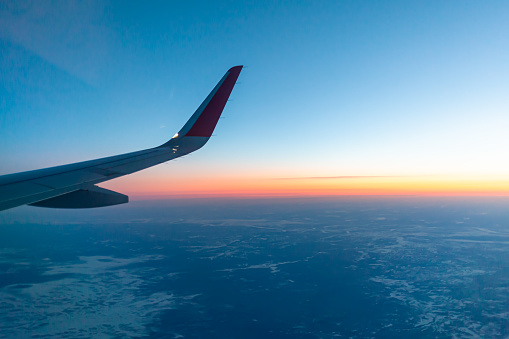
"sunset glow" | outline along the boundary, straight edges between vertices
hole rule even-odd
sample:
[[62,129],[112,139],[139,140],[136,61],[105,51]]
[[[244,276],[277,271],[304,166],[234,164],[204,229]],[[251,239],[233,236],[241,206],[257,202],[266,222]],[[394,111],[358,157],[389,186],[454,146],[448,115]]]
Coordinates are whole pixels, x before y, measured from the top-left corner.
[[115,190],[121,188],[135,199],[140,199],[170,196],[224,196],[228,197],[243,196],[310,196],[333,195],[398,195],[447,196],[509,196],[509,177],[490,178],[468,177],[426,176],[422,177],[412,176],[390,177],[374,177],[305,178],[211,178],[190,178],[177,182],[170,180],[137,181],[130,178],[129,183],[124,179],[113,181],[102,186]]

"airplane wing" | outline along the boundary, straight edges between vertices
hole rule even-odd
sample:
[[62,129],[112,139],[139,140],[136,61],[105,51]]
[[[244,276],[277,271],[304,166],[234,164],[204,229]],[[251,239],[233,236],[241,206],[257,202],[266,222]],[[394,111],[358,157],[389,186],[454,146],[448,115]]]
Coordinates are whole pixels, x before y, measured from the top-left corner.
[[0,211],[26,204],[33,206],[57,208],[88,208],[114,205],[128,202],[128,196],[96,186],[96,184],[136,172],[155,165],[177,158],[195,151],[204,146],[212,134],[240,73],[243,66],[235,66],[228,70],[219,82],[179,132],[170,140],[158,147],[99,159],[31,171],[0,176]]

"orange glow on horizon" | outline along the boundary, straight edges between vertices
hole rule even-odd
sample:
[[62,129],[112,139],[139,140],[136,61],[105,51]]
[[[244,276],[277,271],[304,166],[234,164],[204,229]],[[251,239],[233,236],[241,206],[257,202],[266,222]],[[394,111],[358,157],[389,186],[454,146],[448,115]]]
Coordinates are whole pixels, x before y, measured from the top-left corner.
[[509,177],[458,177],[436,176],[364,176],[320,178],[313,177],[307,178],[292,178],[282,179],[243,177],[230,178],[224,177],[202,178],[149,178],[152,180],[131,178],[111,181],[103,186],[129,195],[134,198],[153,198],[171,196],[193,197],[200,196],[230,197],[241,196],[307,196],[362,195],[409,195],[432,196],[509,196]]

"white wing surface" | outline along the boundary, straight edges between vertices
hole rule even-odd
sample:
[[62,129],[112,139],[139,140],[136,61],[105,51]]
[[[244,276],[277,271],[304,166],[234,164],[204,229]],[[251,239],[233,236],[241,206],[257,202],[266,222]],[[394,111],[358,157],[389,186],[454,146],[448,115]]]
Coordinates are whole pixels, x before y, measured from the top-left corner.
[[204,146],[211,136],[242,69],[242,66],[236,66],[229,69],[223,77],[179,132],[171,139],[162,145],[157,147],[135,152],[93,160],[31,171],[0,176],[0,211],[22,205],[28,204],[33,206],[59,208],[88,208],[114,205],[128,202],[128,196],[96,186],[96,184],[139,171],[152,166],[177,158],[195,151]]

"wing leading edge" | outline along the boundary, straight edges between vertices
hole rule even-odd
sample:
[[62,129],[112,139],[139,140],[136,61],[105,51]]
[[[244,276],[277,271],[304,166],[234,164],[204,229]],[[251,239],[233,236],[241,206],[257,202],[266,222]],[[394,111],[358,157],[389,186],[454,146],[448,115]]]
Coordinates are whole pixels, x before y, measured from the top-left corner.
[[140,151],[88,161],[31,171],[0,176],[0,211],[22,205],[28,204],[33,206],[59,208],[86,208],[108,206],[128,202],[128,196],[96,186],[96,184],[139,171],[149,167],[183,156],[199,149],[206,144],[213,132],[241,71],[242,65],[230,68],[178,133],[171,139],[160,146]]

